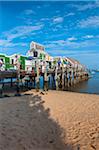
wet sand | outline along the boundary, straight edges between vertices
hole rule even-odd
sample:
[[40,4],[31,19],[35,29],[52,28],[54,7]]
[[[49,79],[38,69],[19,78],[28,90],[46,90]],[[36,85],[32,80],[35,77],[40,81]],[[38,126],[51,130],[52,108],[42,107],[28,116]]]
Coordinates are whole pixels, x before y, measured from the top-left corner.
[[44,94],[37,93],[33,90],[24,93],[33,95],[24,95],[20,97],[14,97],[4,98],[0,99],[0,150],[98,150],[99,148],[99,96],[97,95],[82,94],[69,92],[57,91],[50,91],[43,95]]

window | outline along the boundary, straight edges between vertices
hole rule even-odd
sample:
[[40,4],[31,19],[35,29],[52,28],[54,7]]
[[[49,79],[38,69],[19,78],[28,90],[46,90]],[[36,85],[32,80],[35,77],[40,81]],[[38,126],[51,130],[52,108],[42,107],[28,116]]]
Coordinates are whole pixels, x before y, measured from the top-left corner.
[[0,59],[2,62],[4,62],[3,58]]
[[36,51],[34,51],[34,57],[38,57],[38,52]]
[[13,66],[14,62],[14,59],[11,59],[11,63]]

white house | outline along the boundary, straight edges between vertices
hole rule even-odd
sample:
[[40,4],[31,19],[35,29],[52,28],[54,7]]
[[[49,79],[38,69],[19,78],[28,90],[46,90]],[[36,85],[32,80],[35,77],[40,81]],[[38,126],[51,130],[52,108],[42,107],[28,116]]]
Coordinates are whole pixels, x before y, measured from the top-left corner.
[[30,44],[30,51],[29,49],[26,55],[27,55],[28,58],[29,56],[34,58],[34,60],[39,59],[41,61],[49,61],[53,58],[45,51],[45,47],[42,45],[38,43],[32,41]]

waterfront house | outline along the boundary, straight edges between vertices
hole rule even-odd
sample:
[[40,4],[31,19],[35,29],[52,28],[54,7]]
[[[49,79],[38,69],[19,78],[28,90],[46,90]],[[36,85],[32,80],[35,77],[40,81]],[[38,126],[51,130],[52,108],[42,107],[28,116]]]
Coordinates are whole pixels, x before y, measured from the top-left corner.
[[30,44],[30,51],[29,49],[26,55],[26,56],[32,58],[30,57],[34,58],[32,60],[32,66],[34,66],[34,64],[38,61],[41,66],[42,64],[42,63],[46,61],[46,62],[51,63],[53,61],[53,57],[48,54],[45,50],[45,47],[42,45],[38,43],[32,41]]
[[[16,69],[15,70],[19,67],[20,69],[25,70],[26,70],[26,63],[27,57],[23,55],[18,54],[14,54],[10,56],[10,64],[12,65],[12,69]],[[20,66],[18,66],[18,65],[19,65]],[[11,68],[10,67],[10,69],[11,69]]]
[[10,57],[4,54],[0,54],[0,56],[1,68],[0,66],[1,70],[9,70],[11,66],[10,63]]
[[43,45],[37,43],[32,41],[30,44],[30,51],[29,49],[26,55],[29,56],[31,56],[36,59],[40,59],[44,60],[45,58],[45,50],[44,52],[45,49]]
[[37,60],[46,61],[51,61],[52,57],[45,51],[45,47],[42,45],[38,43],[32,41],[30,44],[30,51],[29,49],[26,55],[29,56],[27,57],[32,56],[35,60],[39,59]]
[[72,66],[74,68],[78,68],[78,70],[83,70],[81,69],[85,70],[85,67],[81,64],[80,63],[80,62],[74,59],[67,57],[59,57],[61,56],[54,57],[50,56],[45,50],[45,47],[42,45],[38,43],[32,41],[30,44],[30,48],[27,53],[26,56],[19,54],[14,54],[10,56],[4,55],[5,54],[0,54],[0,69],[3,70],[9,70],[13,69],[15,70],[19,69],[27,71],[31,71],[36,67],[36,63],[39,63],[39,67],[43,68],[42,67],[46,61],[47,63],[48,64],[50,68],[54,68],[57,65],[61,67],[64,66],[65,68],[66,64],[68,66]]

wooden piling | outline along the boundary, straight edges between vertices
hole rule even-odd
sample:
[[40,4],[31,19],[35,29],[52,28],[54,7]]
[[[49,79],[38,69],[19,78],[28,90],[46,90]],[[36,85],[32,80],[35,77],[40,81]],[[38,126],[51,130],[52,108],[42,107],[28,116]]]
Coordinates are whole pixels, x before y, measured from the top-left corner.
[[36,75],[37,73],[36,80],[36,91],[39,92],[39,87],[40,89],[39,84],[40,77],[39,70],[39,62],[37,60],[36,65]]
[[15,96],[21,96],[20,91],[20,83],[19,85],[20,79],[20,63],[18,57],[17,59],[17,63],[16,61],[17,67],[17,81],[16,92]]
[[70,85],[69,84],[69,67],[67,65],[67,75],[66,79],[67,83],[67,89]]
[[73,71],[72,67],[70,67],[69,72],[70,76],[69,74],[70,79],[70,83],[69,83],[71,87],[73,83],[72,84],[73,78]]
[[58,79],[58,66],[56,66],[55,71],[55,82],[56,90],[59,90]]
[[73,81],[74,86],[75,86],[77,82],[76,80],[77,76],[76,69],[74,66],[73,75],[74,81],[73,79],[74,83]]
[[56,88],[55,87],[54,76],[55,76],[52,72],[52,89]]
[[4,97],[3,96],[3,86],[4,85],[0,84],[0,98]]
[[68,83],[67,72],[65,74],[65,88],[69,87],[68,86]]
[[10,85],[12,88],[13,84],[13,78],[11,76],[11,85]]
[[62,90],[66,89],[65,88],[65,69],[63,65],[62,67]]
[[44,90],[45,92],[48,91],[48,77],[49,79],[47,72],[47,64],[45,62],[45,66],[44,77]]

